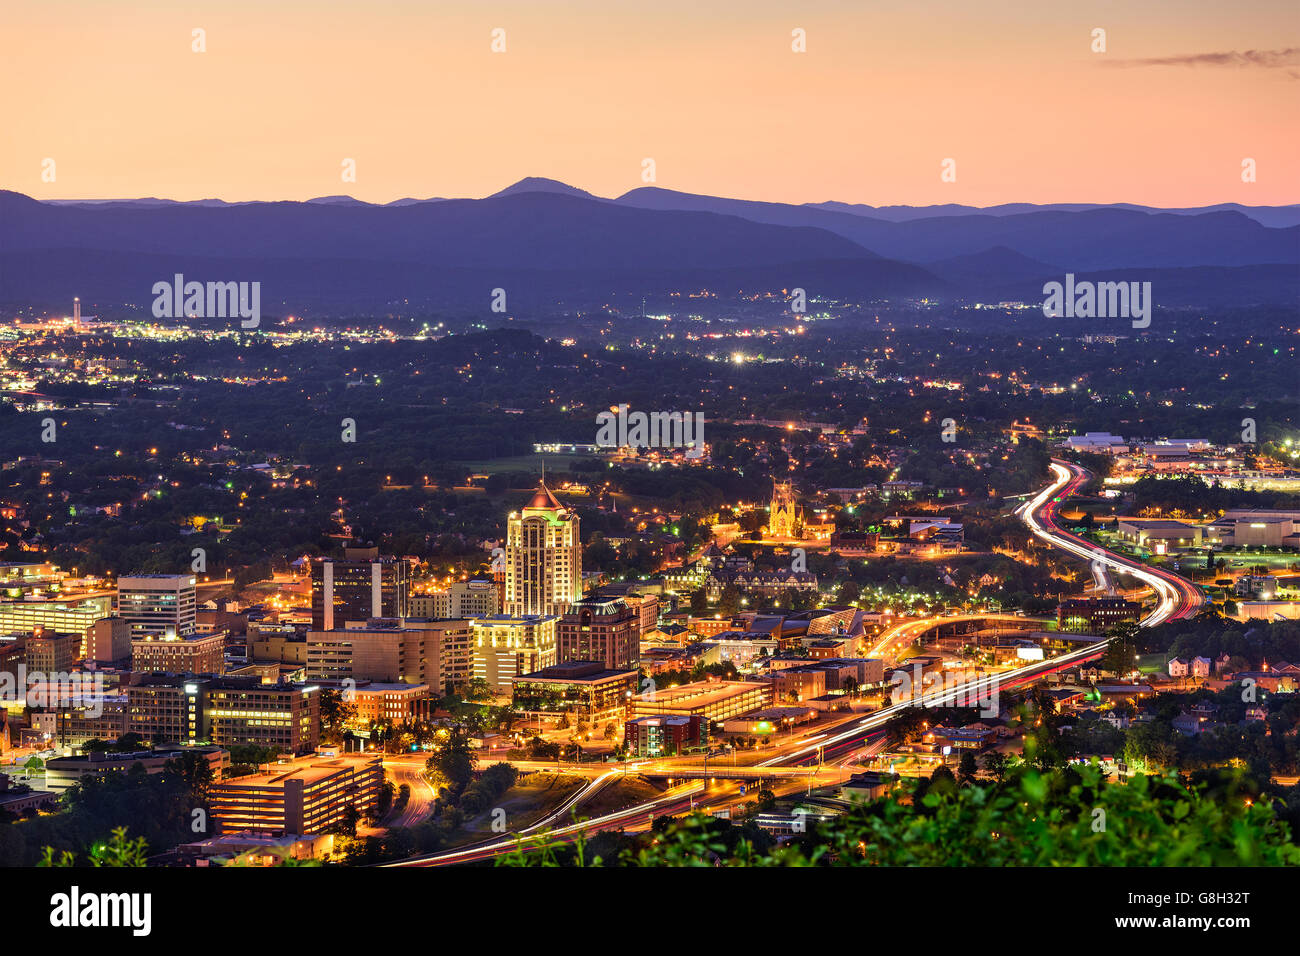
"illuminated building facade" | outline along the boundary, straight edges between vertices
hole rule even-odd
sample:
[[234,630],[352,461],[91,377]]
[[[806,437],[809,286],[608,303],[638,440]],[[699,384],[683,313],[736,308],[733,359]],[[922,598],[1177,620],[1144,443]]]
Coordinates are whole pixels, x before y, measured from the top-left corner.
[[346,548],[344,560],[314,559],[311,566],[312,630],[332,630],[354,624],[363,624],[371,618],[398,618],[407,615],[409,582],[406,561],[391,557],[380,557],[377,548]]
[[516,677],[512,686],[514,708],[525,712],[555,714],[565,714],[591,722],[623,719],[630,696],[637,691],[637,671],[625,669],[607,669],[601,662],[572,660]]
[[281,752],[301,754],[313,751],[319,742],[320,718],[320,687],[297,684],[264,684],[257,678],[206,678],[170,677],[150,678],[126,688],[128,729],[149,741],[186,744],[210,743],[222,746],[247,745],[274,748]]
[[601,599],[589,598],[574,602],[558,622],[558,655],[560,661],[602,661],[607,668],[624,668],[635,665],[639,655],[639,642],[641,630],[641,615],[639,606],[632,606],[625,600],[618,598]]
[[513,678],[555,665],[557,661],[557,618],[553,616],[530,616],[520,617],[500,615],[471,621],[473,678],[485,680],[495,694],[510,694]]
[[517,617],[561,615],[582,596],[580,519],[560,503],[542,483],[524,509],[509,515],[507,529],[504,608],[505,614]]
[[774,481],[769,518],[769,538],[796,538],[802,534],[801,519],[792,482],[786,481]]
[[149,673],[196,674],[221,674],[224,670],[224,653],[225,631],[219,631],[178,636],[165,636],[148,634],[134,638],[131,642],[132,670]]
[[248,832],[272,835],[306,835],[322,833],[347,822],[349,809],[353,809],[361,819],[372,815],[377,807],[383,776],[381,757],[377,755],[315,756],[271,764],[265,772],[230,779],[213,785],[208,794],[212,814],[222,832]]
[[626,722],[624,742],[628,754],[635,757],[652,758],[676,755],[708,746],[708,720],[698,715],[655,715],[640,717]]
[[1073,633],[1100,635],[1113,626],[1125,622],[1137,622],[1141,614],[1141,605],[1121,598],[1069,599],[1058,606],[1058,630]]
[[196,578],[191,575],[131,575],[118,578],[117,614],[129,623],[133,638],[146,635],[165,636],[185,636],[194,632],[196,619]]

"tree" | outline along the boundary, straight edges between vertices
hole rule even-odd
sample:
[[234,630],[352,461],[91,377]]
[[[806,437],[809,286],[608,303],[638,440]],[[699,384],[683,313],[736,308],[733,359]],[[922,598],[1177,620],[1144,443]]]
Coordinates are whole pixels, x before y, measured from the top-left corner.
[[[652,833],[633,837],[610,856],[609,863],[634,867],[979,866],[1300,866],[1300,852],[1269,800],[1248,801],[1229,789],[1220,799],[1205,789],[1184,784],[1175,773],[1135,777],[1124,783],[1108,782],[1099,767],[1093,765],[1040,772],[1021,766],[999,784],[978,781],[964,788],[927,780],[914,785],[910,802],[888,796],[855,808],[828,824],[811,824],[808,834],[785,845],[763,847],[743,829],[723,839],[719,822],[702,813],[662,824]],[[555,846],[538,843],[496,860],[499,866],[552,866],[574,861],[558,855]],[[1107,828],[1095,830],[1096,809],[1104,811]]]
[[1107,634],[1111,639],[1102,661],[1102,668],[1121,676],[1127,675],[1137,667],[1137,654],[1136,645],[1138,633],[1138,624],[1131,622],[1122,622],[1109,629]]
[[[109,840],[92,846],[86,850],[87,862],[92,867],[146,867],[147,845],[144,838],[128,839],[127,827],[115,827]],[[53,847],[45,846],[38,867],[78,867],[76,854],[66,850],[56,852]]]
[[991,750],[984,754],[982,758],[984,769],[992,775],[997,783],[1003,782],[1008,770],[1008,760],[1006,755],[996,750]]
[[340,833],[347,836],[356,837],[357,825],[361,818],[361,814],[355,805],[349,804],[343,809],[343,819],[337,826]]
[[330,688],[321,688],[320,693],[320,704],[321,740],[326,743],[337,744],[342,742],[346,724],[355,717],[357,710],[356,704],[346,700],[340,691]]
[[463,788],[472,778],[477,762],[477,758],[469,743],[468,735],[458,729],[453,729],[445,740],[435,745],[433,754],[426,763],[427,770],[447,785],[457,788]]
[[182,753],[167,761],[164,766],[164,772],[176,775],[191,792],[200,800],[206,799],[212,780],[212,770],[211,765],[205,755],[197,753]]
[[964,750],[959,761],[958,778],[962,784],[967,784],[975,781],[977,773],[977,766],[976,759],[972,751],[968,750]]

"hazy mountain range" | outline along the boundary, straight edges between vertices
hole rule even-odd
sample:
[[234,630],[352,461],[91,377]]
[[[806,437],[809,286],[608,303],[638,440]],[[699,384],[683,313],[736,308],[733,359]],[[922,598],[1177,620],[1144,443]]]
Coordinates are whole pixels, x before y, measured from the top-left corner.
[[337,195],[300,202],[229,203],[219,200],[40,201],[0,190],[0,303],[55,305],[78,293],[86,303],[149,305],[153,283],[179,272],[194,280],[261,280],[265,312],[310,308],[388,309],[395,305],[486,307],[491,288],[506,287],[512,308],[582,307],[619,295],[658,295],[704,287],[724,293],[804,287],[810,295],[860,300],[917,297],[964,301],[1040,300],[1042,283],[1066,273],[1152,282],[1157,306],[1300,303],[1300,206],[1246,207],[1228,203],[1200,209],[1158,209],[1127,204],[877,207],[830,202],[800,205],[729,199],[644,187],[609,200],[553,180],[528,178],[484,199],[404,199],[377,205]]

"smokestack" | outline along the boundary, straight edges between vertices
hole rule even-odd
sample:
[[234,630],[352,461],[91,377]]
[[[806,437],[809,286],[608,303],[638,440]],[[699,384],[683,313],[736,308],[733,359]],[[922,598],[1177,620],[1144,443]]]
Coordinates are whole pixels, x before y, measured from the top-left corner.
[[80,303],[79,297],[74,297],[74,311],[73,316],[75,324],[79,325],[81,320]]

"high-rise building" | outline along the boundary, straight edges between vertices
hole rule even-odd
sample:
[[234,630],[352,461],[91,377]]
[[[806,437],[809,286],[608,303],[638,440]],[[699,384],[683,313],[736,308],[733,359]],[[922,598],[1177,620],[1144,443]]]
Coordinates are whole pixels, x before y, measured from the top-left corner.
[[276,748],[282,752],[300,754],[314,751],[320,739],[320,687],[291,683],[263,684],[260,679],[235,677],[148,677],[126,688],[128,729],[149,741],[186,744],[211,743],[220,746],[251,745]]
[[621,598],[586,598],[573,603],[561,617],[557,628],[559,661],[601,661],[609,669],[619,669],[634,666],[639,657],[640,610]]
[[25,641],[26,655],[26,666],[29,673],[34,672],[45,674],[65,674],[71,671],[80,654],[82,642],[82,636],[78,634],[60,634],[39,628]]
[[129,623],[133,638],[149,635],[179,637],[194,633],[196,617],[196,578],[192,575],[143,574],[119,577],[117,595],[118,615]]
[[565,613],[571,604],[582,597],[580,521],[576,514],[565,508],[542,483],[531,499],[520,512],[511,513],[508,518],[506,552],[504,612],[513,617],[559,615]]
[[343,560],[319,558],[312,561],[312,630],[332,630],[354,624],[362,624],[371,618],[402,617],[407,614],[409,579],[406,561],[392,557],[380,557],[377,548],[346,548]]
[[132,655],[132,643],[129,623],[119,617],[102,617],[86,629],[83,656],[88,667],[99,665],[112,665],[121,661],[129,660]]

